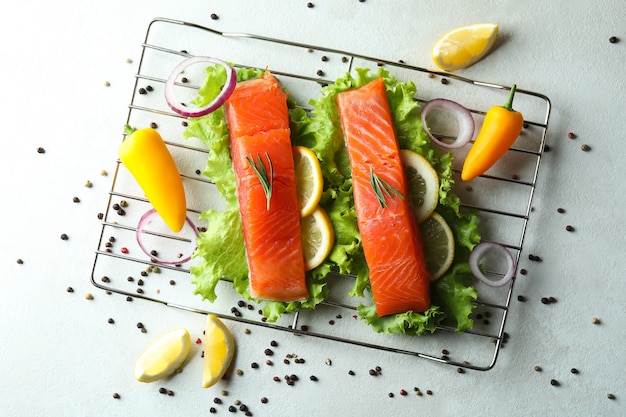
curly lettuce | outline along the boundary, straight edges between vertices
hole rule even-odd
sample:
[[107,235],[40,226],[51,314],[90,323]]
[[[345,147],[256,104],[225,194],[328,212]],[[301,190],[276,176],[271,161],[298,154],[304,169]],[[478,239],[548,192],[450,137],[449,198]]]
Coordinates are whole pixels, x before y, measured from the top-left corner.
[[[306,301],[293,303],[265,302],[263,312],[269,321],[276,321],[282,314],[302,308],[313,308],[325,300],[328,294],[326,279],[331,273],[353,274],[356,278],[349,295],[361,297],[370,289],[367,264],[363,253],[354,204],[350,166],[334,96],[339,92],[364,85],[378,77],[383,77],[400,148],[413,150],[427,158],[439,174],[440,182],[438,211],[454,231],[456,243],[455,262],[445,275],[431,285],[431,308],[423,313],[409,312],[382,317],[377,317],[374,305],[359,305],[357,309],[359,316],[377,332],[417,335],[435,331],[439,323],[453,324],[459,332],[474,326],[470,317],[477,294],[475,288],[466,284],[471,274],[467,261],[469,252],[480,239],[475,213],[461,214],[459,198],[452,192],[452,154],[438,154],[425,132],[420,120],[419,105],[415,100],[416,88],[412,82],[399,82],[381,67],[375,72],[365,69],[357,69],[321,90],[321,97],[310,101],[311,111],[306,111],[290,103],[289,111],[293,145],[304,145],[314,152],[320,161],[324,179],[324,190],[320,204],[328,213],[335,231],[335,244],[328,258],[317,268],[306,273],[310,296]],[[216,299],[215,288],[218,282],[224,279],[232,281],[234,287],[245,299],[251,299],[248,290],[248,270],[235,186],[235,178],[230,157],[228,132],[222,107],[209,115],[189,120],[184,136],[200,138],[210,150],[204,174],[213,181],[226,203],[225,211],[208,210],[200,215],[210,225],[198,240],[198,248],[194,256],[201,261],[191,269],[195,293],[212,302]],[[223,81],[225,74],[216,67],[209,67],[196,103],[200,105],[211,100],[216,93],[214,86]],[[262,72],[258,70],[239,69],[238,81],[258,77]]]

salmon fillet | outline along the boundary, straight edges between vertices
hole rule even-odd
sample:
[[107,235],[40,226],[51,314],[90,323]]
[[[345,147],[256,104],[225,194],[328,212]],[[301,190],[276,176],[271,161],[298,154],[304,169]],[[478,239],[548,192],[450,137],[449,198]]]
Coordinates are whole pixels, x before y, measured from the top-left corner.
[[[355,205],[359,230],[361,235],[364,253],[369,270],[369,278],[378,317],[407,311],[423,312],[430,307],[429,274],[426,268],[422,239],[415,215],[408,199],[408,187],[401,160],[383,80],[379,78],[361,87],[336,94],[336,99],[351,167]],[[370,170],[401,193],[403,197],[393,194],[384,198],[388,207],[382,207],[370,182]]]
[[[308,298],[306,283],[294,165],[292,151],[286,95],[275,78],[267,70],[264,77],[239,83],[225,104],[230,140],[230,147],[237,186],[237,191],[249,269],[250,295],[258,299],[289,302]],[[273,167],[272,195],[268,203],[263,186],[247,158],[261,159],[269,175],[270,160]]]

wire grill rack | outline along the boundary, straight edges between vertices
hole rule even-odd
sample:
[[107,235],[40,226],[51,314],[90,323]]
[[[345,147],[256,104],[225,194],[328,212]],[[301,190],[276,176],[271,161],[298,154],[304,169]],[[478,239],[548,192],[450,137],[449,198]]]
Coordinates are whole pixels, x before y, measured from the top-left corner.
[[[433,334],[421,337],[377,334],[356,317],[355,308],[361,300],[345,296],[353,283],[353,277],[338,275],[329,280],[330,298],[314,311],[305,310],[284,315],[275,323],[265,322],[254,304],[240,300],[228,281],[218,283],[216,302],[210,303],[195,295],[189,270],[194,261],[181,265],[157,265],[142,253],[134,238],[138,220],[151,206],[123,165],[118,159],[106,208],[103,213],[102,227],[91,275],[93,285],[104,290],[202,314],[214,313],[220,318],[345,344],[383,350],[476,370],[491,370],[506,339],[505,325],[510,308],[515,278],[505,287],[495,288],[475,283],[479,296],[473,316],[476,326],[471,330],[457,333],[454,328],[442,326]],[[223,203],[210,180],[200,174],[206,163],[207,150],[201,142],[182,138],[186,120],[169,110],[162,90],[171,69],[186,57],[200,55],[219,57],[239,67],[270,68],[299,104],[318,96],[320,87],[358,67],[376,68],[382,65],[401,81],[413,80],[419,90],[416,100],[423,102],[440,97],[458,101],[471,111],[478,128],[491,104],[505,102],[510,87],[472,80],[455,75],[342,51],[243,33],[227,33],[187,22],[157,17],[149,23],[144,41],[127,121],[132,126],[156,125],[177,162],[183,178],[188,200],[188,216],[201,228],[200,212],[211,208],[220,209]],[[519,261],[532,207],[532,201],[545,142],[551,105],[547,96],[518,88],[515,100],[516,107],[525,117],[525,128],[512,149],[486,174],[465,185],[458,176],[460,166],[455,166],[456,183],[454,191],[461,198],[463,210],[478,210],[482,239],[504,244]],[[195,237],[189,229],[175,236],[156,225],[143,238],[147,246],[158,247],[161,258],[190,253]],[[185,85],[192,98],[204,76],[189,70]],[[497,259],[486,263],[488,273],[498,276],[503,270]],[[462,161],[465,150],[455,151],[455,161]]]

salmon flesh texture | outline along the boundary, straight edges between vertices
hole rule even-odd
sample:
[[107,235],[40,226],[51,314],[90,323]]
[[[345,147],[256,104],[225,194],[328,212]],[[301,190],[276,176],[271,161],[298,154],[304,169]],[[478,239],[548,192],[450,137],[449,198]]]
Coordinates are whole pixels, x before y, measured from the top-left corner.
[[[378,316],[408,312],[423,312],[430,307],[429,273],[426,268],[421,232],[408,198],[408,186],[401,160],[383,80],[379,78],[363,86],[337,94],[336,100],[350,162],[356,213],[365,257],[368,267],[372,294]],[[388,207],[382,208],[370,182],[370,170],[402,194],[403,198],[392,193],[384,196]]]
[[[225,108],[230,138],[230,148],[234,171],[236,175],[237,194],[240,210],[249,271],[250,293],[253,298],[286,302],[302,300],[309,296],[306,283],[294,165],[290,134],[286,95],[273,75],[266,71],[264,77],[239,83],[225,104]],[[269,157],[273,168],[272,192],[268,210],[266,196],[260,181],[249,162],[248,157],[257,161],[260,156],[269,175]]]

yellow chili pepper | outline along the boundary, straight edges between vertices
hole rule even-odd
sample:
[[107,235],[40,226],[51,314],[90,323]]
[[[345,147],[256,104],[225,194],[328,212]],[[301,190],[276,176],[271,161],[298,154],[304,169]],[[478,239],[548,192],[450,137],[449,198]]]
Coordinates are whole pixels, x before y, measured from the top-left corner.
[[147,128],[136,130],[126,124],[125,129],[127,136],[119,148],[119,156],[121,161],[131,173],[142,189],[147,199],[169,228],[176,233],[183,229],[186,218],[186,197],[181,177],[174,160],[160,134],[152,128]]
[[494,106],[490,108],[486,115],[481,129],[464,162],[461,177],[464,181],[468,181],[482,174],[497,162],[507,151],[512,145],[518,137],[523,127],[523,117],[521,113],[513,110],[512,105],[514,96],[516,89],[516,85],[513,85],[510,92],[507,103],[503,106]]

